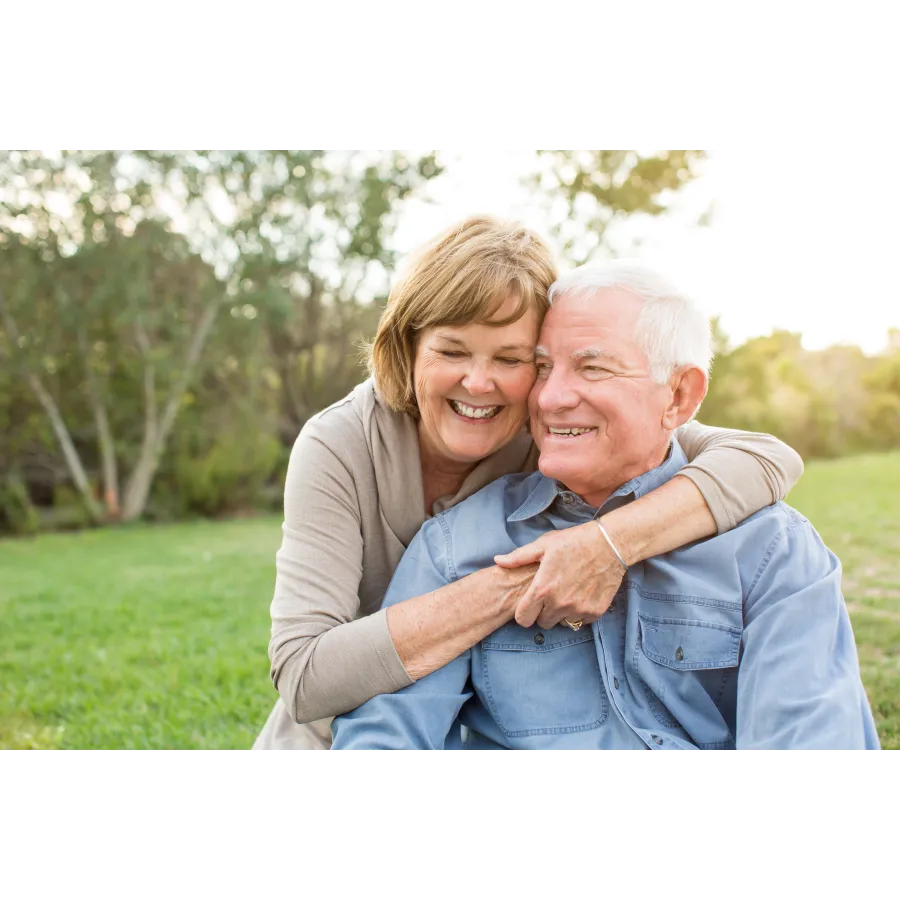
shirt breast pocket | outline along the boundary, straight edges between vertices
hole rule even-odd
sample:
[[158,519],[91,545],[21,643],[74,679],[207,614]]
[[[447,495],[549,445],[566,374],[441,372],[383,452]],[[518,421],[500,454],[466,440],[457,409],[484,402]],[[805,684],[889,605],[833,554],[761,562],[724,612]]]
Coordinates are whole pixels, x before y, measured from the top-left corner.
[[592,630],[588,627],[578,633],[562,626],[550,629],[524,628],[512,623],[502,627],[482,642],[482,676],[487,703],[498,726],[507,737],[586,731],[599,727],[608,717],[608,703],[601,676]]
[[665,726],[679,725],[701,746],[727,745],[734,738],[721,715],[719,707],[729,679],[739,661],[742,632],[739,609],[732,615],[729,610],[728,618],[735,622],[716,621],[654,616],[640,613],[638,619],[638,639],[634,647],[633,666],[643,683],[646,701],[654,717]]

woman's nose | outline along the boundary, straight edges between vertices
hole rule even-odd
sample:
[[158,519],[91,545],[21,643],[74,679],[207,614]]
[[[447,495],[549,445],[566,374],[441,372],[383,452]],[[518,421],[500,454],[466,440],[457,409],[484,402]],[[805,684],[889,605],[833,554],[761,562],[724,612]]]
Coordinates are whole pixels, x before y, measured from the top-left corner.
[[462,381],[463,386],[473,396],[489,393],[495,389],[494,380],[487,366],[479,363],[472,363]]

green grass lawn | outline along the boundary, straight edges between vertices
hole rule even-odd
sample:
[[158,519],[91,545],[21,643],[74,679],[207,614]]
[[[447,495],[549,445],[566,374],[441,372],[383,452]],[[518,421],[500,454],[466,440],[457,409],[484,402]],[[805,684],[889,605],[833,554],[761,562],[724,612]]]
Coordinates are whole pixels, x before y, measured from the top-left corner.
[[[251,745],[276,696],[267,676],[268,609],[274,578],[274,553],[280,542],[279,517],[135,527],[0,542],[0,748],[245,748]],[[858,642],[863,675],[884,747],[900,748],[900,572],[895,562],[900,554],[900,453],[811,464],[789,501],[810,518],[844,565],[844,588]]]

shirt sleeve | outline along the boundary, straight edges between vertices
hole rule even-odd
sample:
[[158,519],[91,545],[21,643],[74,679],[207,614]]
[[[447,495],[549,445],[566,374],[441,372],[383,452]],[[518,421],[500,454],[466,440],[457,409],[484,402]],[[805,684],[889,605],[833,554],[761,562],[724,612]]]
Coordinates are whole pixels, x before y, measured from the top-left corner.
[[839,561],[825,546],[808,521],[797,515],[796,521],[784,528],[771,542],[746,599],[736,714],[736,749],[879,749],[872,713],[861,680],[853,632],[840,587],[841,569]]
[[384,611],[360,618],[358,591],[363,572],[363,545],[359,506],[353,474],[328,446],[314,419],[304,427],[293,448],[286,477],[283,540],[276,557],[276,585],[271,607],[272,633],[269,649],[272,680],[294,722],[309,722],[352,709],[376,694],[395,690],[411,683],[391,639]]
[[[353,711],[335,718],[332,724],[334,750],[381,749],[443,749],[461,708],[472,695],[469,679],[472,653],[468,650],[447,664],[398,692],[376,696]],[[437,518],[426,523],[411,543],[395,572],[384,601],[385,608],[406,599],[436,590],[448,583],[446,576],[444,535]]]
[[803,473],[803,462],[800,456],[789,446],[771,435],[707,426],[695,421],[683,425],[675,434],[689,461],[678,473],[690,479],[701,492],[716,522],[718,533],[724,533],[764,507],[784,499]]

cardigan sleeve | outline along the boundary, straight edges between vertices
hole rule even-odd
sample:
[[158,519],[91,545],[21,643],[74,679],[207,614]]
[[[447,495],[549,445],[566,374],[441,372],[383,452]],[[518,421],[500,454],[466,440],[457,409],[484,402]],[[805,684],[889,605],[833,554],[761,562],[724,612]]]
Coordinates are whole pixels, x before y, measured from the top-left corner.
[[715,520],[719,534],[726,532],[762,508],[785,498],[803,472],[803,460],[792,448],[771,435],[707,426],[695,421],[686,424],[677,430],[676,436],[689,461],[678,474],[690,479],[701,492]]
[[276,586],[271,608],[272,635],[269,647],[272,680],[293,720],[304,723],[350,711],[377,694],[395,691],[412,683],[392,643],[384,610],[357,619],[360,603],[358,593],[363,571],[363,543],[360,507],[353,473],[323,440],[313,420],[304,427],[292,451],[286,479],[282,544],[276,556]]

